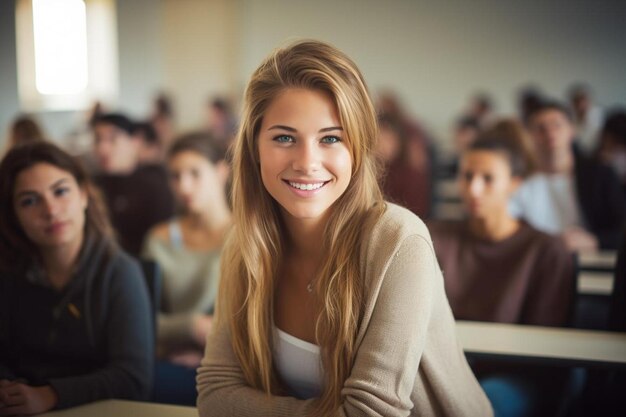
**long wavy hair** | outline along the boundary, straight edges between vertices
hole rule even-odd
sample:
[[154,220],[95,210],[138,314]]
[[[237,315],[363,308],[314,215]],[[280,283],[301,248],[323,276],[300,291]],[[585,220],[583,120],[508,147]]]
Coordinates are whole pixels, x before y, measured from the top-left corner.
[[28,238],[20,225],[13,205],[15,184],[19,173],[40,163],[50,164],[72,175],[81,189],[85,191],[88,201],[85,213],[85,237],[92,237],[106,240],[112,250],[115,246],[114,233],[102,198],[100,193],[93,184],[80,162],[57,146],[49,142],[39,141],[16,146],[5,155],[0,164],[0,270],[22,270],[38,260],[39,251],[35,244]]
[[253,74],[245,91],[242,120],[233,150],[233,185],[232,194],[235,225],[224,249],[222,265],[222,277],[217,314],[217,321],[228,326],[232,345],[247,381],[251,386],[271,394],[280,394],[280,384],[273,367],[272,354],[273,297],[276,277],[284,251],[285,231],[278,205],[266,190],[261,179],[257,140],[264,113],[274,98],[287,88],[301,88],[326,92],[332,97],[337,108],[353,163],[350,183],[344,193],[331,207],[332,212],[325,228],[323,246],[324,260],[314,281],[314,294],[320,307],[315,326],[316,339],[320,347],[325,380],[323,392],[317,403],[316,414],[326,415],[341,404],[341,389],[351,370],[356,352],[355,339],[363,308],[363,285],[360,267],[360,248],[365,222],[381,215],[384,205],[378,184],[376,161],[373,153],[378,132],[377,119],[364,79],[352,60],[333,46],[317,41],[300,41],[271,53]]

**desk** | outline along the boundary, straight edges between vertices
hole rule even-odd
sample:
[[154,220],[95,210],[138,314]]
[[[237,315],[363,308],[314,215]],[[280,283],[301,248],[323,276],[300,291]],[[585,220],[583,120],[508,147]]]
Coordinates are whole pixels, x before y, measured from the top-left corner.
[[577,287],[577,291],[579,294],[590,295],[596,295],[611,296],[613,289],[613,282],[614,278],[612,273],[591,271],[580,271],[578,275]]
[[40,417],[145,417],[198,417],[198,412],[196,408],[161,404],[121,400],[104,400],[72,408],[41,414]]
[[615,369],[619,368],[626,369],[626,333],[618,333],[560,328],[467,321],[456,321],[457,336],[468,357],[499,359],[513,361],[563,365],[568,366],[583,366],[592,368]]
[[582,252],[578,253],[579,268],[582,270],[591,271],[614,271],[617,259],[617,253],[614,251],[601,251],[597,252]]

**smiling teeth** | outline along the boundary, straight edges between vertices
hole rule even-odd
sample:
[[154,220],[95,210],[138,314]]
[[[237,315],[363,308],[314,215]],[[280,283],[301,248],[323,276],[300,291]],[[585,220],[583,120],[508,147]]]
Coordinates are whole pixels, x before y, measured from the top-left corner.
[[302,190],[308,190],[306,191],[315,190],[320,188],[324,185],[323,181],[322,183],[312,184],[304,184],[293,182],[289,182],[290,185],[295,188]]

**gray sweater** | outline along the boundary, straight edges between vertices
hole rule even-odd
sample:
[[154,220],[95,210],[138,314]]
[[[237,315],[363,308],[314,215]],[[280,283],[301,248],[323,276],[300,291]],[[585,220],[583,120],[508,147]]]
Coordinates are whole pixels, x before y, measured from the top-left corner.
[[49,286],[41,270],[34,267],[22,274],[6,273],[0,275],[0,379],[21,379],[34,386],[51,385],[58,395],[57,408],[64,408],[102,399],[117,398],[140,400],[148,398],[151,389],[154,355],[154,338],[148,294],[141,270],[136,262],[122,251],[111,247],[107,242],[87,239],[81,252],[75,275],[67,286],[59,291]]

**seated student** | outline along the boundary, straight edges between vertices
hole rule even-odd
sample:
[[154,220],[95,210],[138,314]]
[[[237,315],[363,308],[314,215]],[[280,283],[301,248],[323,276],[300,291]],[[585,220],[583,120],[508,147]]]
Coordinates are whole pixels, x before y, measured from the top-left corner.
[[315,41],[301,41],[274,52],[253,74],[245,93],[244,116],[233,154],[233,230],[223,252],[217,320],[208,339],[205,356],[198,373],[198,405],[200,416],[475,416],[491,416],[492,408],[469,368],[455,334],[455,323],[445,296],[442,279],[427,229],[419,218],[406,209],[384,202],[376,180],[374,149],[377,133],[376,115],[361,73],[347,56],[330,45]]
[[616,249],[619,241],[619,234],[626,217],[626,203],[617,178],[610,168],[580,155],[572,145],[574,138],[574,129],[569,111],[559,103],[551,102],[543,102],[535,107],[529,115],[529,127],[536,146],[538,159],[538,173],[527,179],[520,187],[511,200],[509,209],[514,217],[524,219],[534,227],[548,233],[560,234],[571,250]]
[[[399,121],[384,115],[380,118],[380,131],[376,150],[384,171],[381,177],[381,187],[385,198],[410,210],[422,218],[428,217],[430,207],[430,173],[426,150],[423,144],[412,138],[408,134],[402,127]],[[410,157],[411,153],[420,153],[423,162],[418,164],[413,162]]]
[[459,186],[468,217],[461,221],[447,221],[429,222],[437,257],[442,267],[447,296],[457,319],[544,325],[565,325],[572,296],[573,258],[560,239],[537,230],[523,221],[513,218],[508,212],[507,205],[509,199],[521,182],[526,169],[524,157],[517,146],[506,138],[497,138],[486,133],[471,144],[462,156],[459,174]]
[[144,400],[148,398],[152,378],[153,356],[153,335],[148,294],[139,265],[115,245],[104,207],[81,166],[70,156],[52,144],[41,142],[13,148],[0,163],[0,259],[0,415],[20,415],[41,413],[54,408],[64,408],[102,399],[113,398]]
[[144,166],[139,165],[139,141],[131,136],[135,126],[128,118],[120,114],[109,113],[98,116],[93,123],[95,137],[94,148],[100,172],[94,177],[95,183],[100,187],[105,197],[113,226],[117,233],[122,247],[132,255],[138,256],[145,236],[149,229],[158,223],[166,220],[174,214],[174,199],[168,186],[167,173],[163,167],[154,165]]
[[626,199],[626,108],[613,109],[608,115],[602,128],[600,135],[600,143],[597,156],[601,161],[612,167],[620,182],[625,197]]
[[[526,161],[520,147],[508,137],[497,137],[487,132],[468,147],[461,159],[459,174],[460,191],[468,214],[467,220],[429,223],[436,254],[443,271],[446,293],[456,319],[510,323],[559,326],[566,324],[573,291],[573,258],[560,239],[536,230],[529,225],[510,216],[507,208],[508,200],[526,173]],[[523,386],[535,383],[531,377],[508,376],[496,384],[500,389],[493,389],[494,381],[486,379],[494,374],[484,366],[475,368],[494,407],[496,415],[533,415],[530,409],[523,413],[526,400],[531,407],[534,393]],[[517,403],[511,401],[505,405],[502,393],[505,389],[525,398]],[[507,367],[499,371],[505,374]]]
[[135,122],[132,137],[139,141],[139,149],[138,156],[139,164],[145,166],[151,166],[155,165],[160,167],[163,162],[164,152],[164,147],[158,137],[155,129],[150,122]]
[[195,133],[182,137],[174,142],[168,154],[168,166],[173,190],[181,210],[181,214],[151,230],[144,245],[142,256],[154,260],[160,265],[163,277],[162,296],[162,310],[158,319],[159,355],[195,368],[199,365],[207,334],[211,326],[213,310],[218,286],[220,253],[225,235],[230,226],[231,216],[226,197],[225,188],[229,170],[223,156],[212,143],[212,139],[208,134]]

